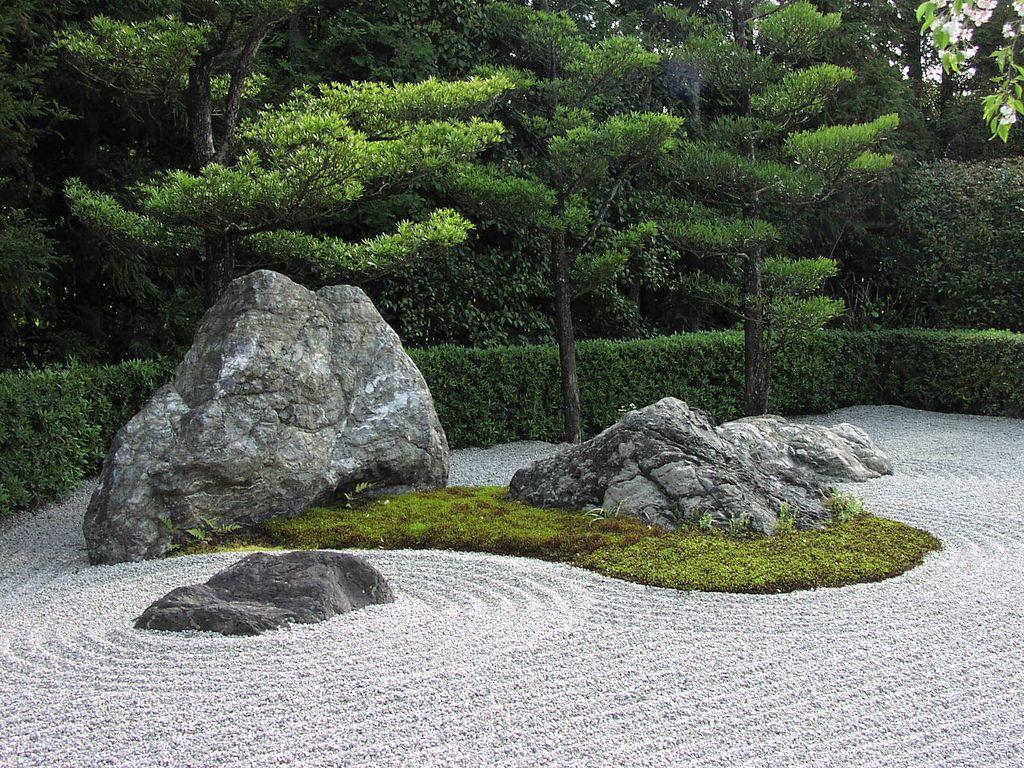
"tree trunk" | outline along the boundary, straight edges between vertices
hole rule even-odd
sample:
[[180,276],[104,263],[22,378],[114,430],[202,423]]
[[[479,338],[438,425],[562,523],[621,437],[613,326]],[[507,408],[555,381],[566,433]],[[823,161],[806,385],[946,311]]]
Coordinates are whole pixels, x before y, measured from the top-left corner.
[[564,232],[557,232],[551,237],[552,267],[555,281],[556,337],[558,345],[561,376],[561,387],[564,404],[564,438],[566,442],[577,443],[581,441],[581,408],[577,374],[574,325],[572,314],[572,301],[573,297],[570,264],[565,242]]
[[261,21],[254,24],[247,37],[231,71],[228,91],[224,101],[220,144],[216,151],[213,159],[219,163],[226,163],[234,160],[234,140],[238,124],[245,83],[251,71],[260,47],[270,28],[270,22]]
[[299,10],[290,15],[288,21],[288,59],[292,78],[296,78],[296,73],[302,61],[302,56],[308,44],[304,10]]
[[186,115],[191,151],[192,170],[198,173],[211,162],[215,154],[212,120],[212,99],[211,92],[213,61],[211,53],[202,53],[189,72],[185,96]]
[[922,91],[924,78],[922,35],[915,18],[911,17],[904,31],[903,55],[907,66],[908,77],[916,95],[920,96]]
[[[761,415],[767,412],[768,385],[765,344],[765,322],[762,289],[762,273],[763,255],[761,245],[757,244],[746,255],[743,291],[745,381],[745,414],[749,416]],[[733,25],[736,42],[739,47],[753,51],[753,39],[749,29],[751,13],[749,5],[745,1],[733,3]],[[758,219],[762,213],[759,194],[754,190],[746,207],[746,215],[751,219]],[[753,112],[746,72],[742,76],[744,85],[748,89],[743,95],[742,107],[746,118],[753,119]],[[753,135],[747,137],[747,150],[751,161],[757,161],[757,147]]]
[[745,414],[749,416],[761,415],[767,412],[768,388],[767,371],[765,355],[765,325],[761,283],[762,261],[760,248],[755,248],[747,258],[744,273],[744,347],[745,369]]
[[235,245],[234,240],[230,235],[210,234],[204,237],[204,249],[206,264],[205,303],[208,308],[215,303],[234,276],[235,260]]

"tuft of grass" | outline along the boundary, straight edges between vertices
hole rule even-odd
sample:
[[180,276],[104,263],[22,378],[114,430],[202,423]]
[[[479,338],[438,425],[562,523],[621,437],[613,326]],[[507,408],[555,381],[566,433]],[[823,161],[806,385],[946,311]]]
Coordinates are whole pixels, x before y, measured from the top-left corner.
[[615,578],[654,586],[717,592],[772,593],[876,581],[900,574],[921,563],[927,553],[942,548],[938,539],[923,530],[861,512],[815,530],[788,530],[785,535],[769,537],[746,531],[740,536],[692,525],[670,532],[629,517],[602,517],[571,511],[535,508],[508,499],[506,487],[452,488],[374,500],[354,508],[315,508],[295,518],[270,520],[248,536],[235,536],[220,548],[247,548],[255,545],[292,549],[442,549],[514,555],[567,563]]

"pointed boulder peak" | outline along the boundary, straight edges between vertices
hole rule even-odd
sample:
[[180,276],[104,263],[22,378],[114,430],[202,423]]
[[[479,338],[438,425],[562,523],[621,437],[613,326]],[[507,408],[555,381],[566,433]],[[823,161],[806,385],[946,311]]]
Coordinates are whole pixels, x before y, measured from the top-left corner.
[[424,378],[364,292],[352,286],[331,286],[312,292],[276,272],[261,270],[235,280],[206,314],[173,382],[160,390],[116,435],[85,518],[85,537],[91,562],[109,563],[160,556],[200,534],[254,524],[278,516],[292,516],[364,481],[383,489],[429,489],[445,486],[449,468],[448,444]]

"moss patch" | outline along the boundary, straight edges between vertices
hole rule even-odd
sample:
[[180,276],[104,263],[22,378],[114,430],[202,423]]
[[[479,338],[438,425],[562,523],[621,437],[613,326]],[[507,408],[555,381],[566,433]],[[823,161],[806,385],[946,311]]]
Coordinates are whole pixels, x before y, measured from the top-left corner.
[[568,563],[616,578],[655,586],[718,592],[769,593],[881,580],[898,575],[919,564],[927,553],[942,547],[933,535],[907,525],[863,513],[812,531],[794,531],[772,537],[750,534],[734,536],[719,531],[707,532],[688,527],[670,533],[628,517],[602,518],[576,512],[535,508],[507,499],[507,487],[452,488],[426,493],[412,493],[385,500],[376,500],[353,509],[316,508],[296,518],[272,520],[247,539],[237,536],[217,548],[237,548],[255,544],[294,549],[441,549],[515,555]]

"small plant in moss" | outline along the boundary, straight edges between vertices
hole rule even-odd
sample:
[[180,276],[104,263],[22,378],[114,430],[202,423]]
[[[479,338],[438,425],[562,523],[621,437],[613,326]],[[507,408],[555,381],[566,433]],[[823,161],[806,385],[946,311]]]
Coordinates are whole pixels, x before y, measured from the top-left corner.
[[[185,533],[191,538],[187,545],[173,544],[167,549],[167,554],[179,552],[190,553],[204,551],[225,543],[235,534],[242,531],[242,526],[236,522],[219,523],[211,518],[207,517],[201,517],[197,525],[185,529]],[[173,524],[170,519],[165,517],[160,520],[169,530],[173,530]]]
[[836,520],[841,523],[847,523],[856,518],[867,514],[866,506],[862,500],[832,488],[825,497],[824,505],[833,515]]
[[709,533],[713,531],[714,527],[714,519],[710,512],[704,512],[697,520],[698,528],[705,533]]
[[776,535],[785,535],[796,530],[796,516],[795,511],[790,504],[783,502],[780,507],[777,519]]
[[750,514],[744,511],[729,517],[727,530],[730,536],[737,537],[741,536],[749,530],[750,524]]
[[735,533],[713,527],[709,512],[672,532],[631,517],[531,507],[509,499],[506,488],[449,488],[437,491],[410,493],[388,499],[372,499],[360,506],[316,508],[294,518],[267,521],[256,532],[220,543],[221,548],[242,549],[257,544],[290,549],[441,549],[515,555],[567,563],[616,578],[656,586],[690,590],[766,593],[875,581],[896,576],[920,563],[926,554],[942,546],[929,532],[864,513],[839,515],[821,529],[788,529],[784,535],[765,536],[749,530],[749,519],[737,518]]

